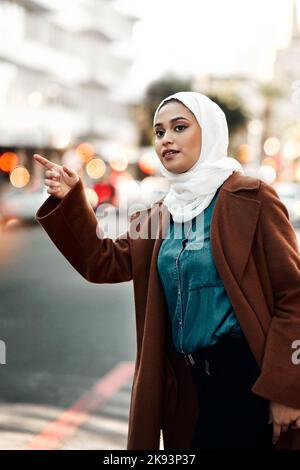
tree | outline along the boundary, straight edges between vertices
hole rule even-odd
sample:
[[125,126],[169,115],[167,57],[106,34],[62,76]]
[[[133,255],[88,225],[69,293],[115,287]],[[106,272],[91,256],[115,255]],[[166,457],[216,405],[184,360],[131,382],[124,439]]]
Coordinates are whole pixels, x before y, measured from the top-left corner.
[[135,107],[135,114],[140,132],[140,146],[150,146],[153,142],[153,132],[152,123],[154,114],[157,107],[162,100],[165,97],[180,91],[191,91],[191,80],[181,80],[173,75],[169,75],[151,83],[146,90],[145,97],[143,103]]
[[[145,97],[142,104],[136,106],[135,110],[135,114],[140,131],[140,146],[149,146],[153,144],[153,137],[154,139],[152,124],[155,111],[159,104],[165,97],[180,91],[192,91],[192,79],[186,80],[182,80],[173,75],[169,75],[157,80],[150,84],[146,90]],[[231,93],[226,96],[208,95],[210,94],[204,93],[219,105],[224,112],[228,123],[229,134],[233,134],[246,127],[249,118],[247,113],[243,106],[239,97]]]

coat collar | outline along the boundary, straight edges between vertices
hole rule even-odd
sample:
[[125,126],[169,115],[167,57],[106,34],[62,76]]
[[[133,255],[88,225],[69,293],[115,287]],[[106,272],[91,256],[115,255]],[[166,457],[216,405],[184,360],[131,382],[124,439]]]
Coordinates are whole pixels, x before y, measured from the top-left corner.
[[260,186],[260,182],[261,183],[259,179],[244,175],[240,172],[235,172],[229,176],[224,182],[222,186],[221,190],[224,190],[232,192],[236,192],[242,190],[258,190]]

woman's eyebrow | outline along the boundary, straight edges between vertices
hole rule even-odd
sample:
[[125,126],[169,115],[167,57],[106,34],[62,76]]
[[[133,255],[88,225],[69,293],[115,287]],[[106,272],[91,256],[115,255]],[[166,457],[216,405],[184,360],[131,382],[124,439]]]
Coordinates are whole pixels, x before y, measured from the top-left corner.
[[[179,117],[172,118],[169,122],[171,123],[174,122],[178,120],[184,120],[188,121],[189,120],[181,116],[177,116]],[[160,126],[163,124],[161,123],[156,123],[154,127]]]

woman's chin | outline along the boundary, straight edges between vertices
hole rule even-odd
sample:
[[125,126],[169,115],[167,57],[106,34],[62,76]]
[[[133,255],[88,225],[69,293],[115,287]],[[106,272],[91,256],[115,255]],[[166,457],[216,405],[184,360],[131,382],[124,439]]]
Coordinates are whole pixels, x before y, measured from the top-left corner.
[[172,172],[176,174],[184,173],[185,172],[189,170],[187,168],[182,166],[183,165],[179,165],[174,162],[173,162],[169,161],[171,162],[164,162],[163,165],[167,170]]

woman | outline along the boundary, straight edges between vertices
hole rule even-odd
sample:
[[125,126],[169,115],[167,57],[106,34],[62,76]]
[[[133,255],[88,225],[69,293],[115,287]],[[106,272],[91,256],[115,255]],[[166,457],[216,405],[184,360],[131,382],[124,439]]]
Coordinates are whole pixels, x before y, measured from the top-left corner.
[[[168,194],[150,208],[131,215],[128,231],[115,240],[97,237],[97,219],[85,198],[81,179],[70,169],[56,165],[36,154],[35,159],[47,168],[45,182],[51,195],[39,209],[36,217],[58,248],[77,271],[90,282],[107,283],[133,280],[136,312],[137,352],[129,418],[128,449],[158,449],[161,429],[165,449],[254,448],[271,448],[273,443],[277,449],[300,449],[300,368],[292,359],[294,341],[300,339],[300,257],[295,233],[289,221],[287,210],[272,187],[256,178],[245,176],[238,162],[227,156],[228,134],[225,116],[216,104],[200,93],[181,92],[166,98],[160,103],[154,116],[155,146],[161,165],[161,171],[171,184]],[[156,238],[136,237],[136,226],[144,236],[150,227]]]

